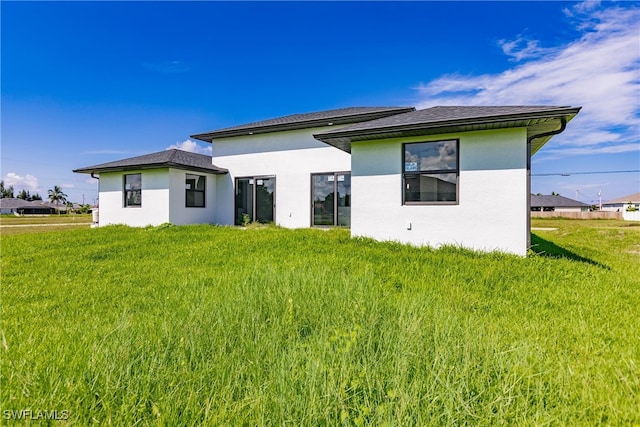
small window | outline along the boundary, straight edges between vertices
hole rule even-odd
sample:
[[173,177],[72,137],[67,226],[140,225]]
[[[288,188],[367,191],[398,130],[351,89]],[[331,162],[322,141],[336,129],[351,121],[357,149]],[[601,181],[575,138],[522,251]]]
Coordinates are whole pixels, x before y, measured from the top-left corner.
[[124,207],[140,207],[142,203],[141,202],[141,174],[139,173],[137,174],[130,174],[124,175]]
[[403,144],[403,204],[457,204],[458,184],[459,145],[458,140],[446,140],[442,141],[411,143]]
[[186,207],[205,207],[205,197],[206,177],[197,175],[190,174],[186,174],[186,181],[185,186],[186,190]]

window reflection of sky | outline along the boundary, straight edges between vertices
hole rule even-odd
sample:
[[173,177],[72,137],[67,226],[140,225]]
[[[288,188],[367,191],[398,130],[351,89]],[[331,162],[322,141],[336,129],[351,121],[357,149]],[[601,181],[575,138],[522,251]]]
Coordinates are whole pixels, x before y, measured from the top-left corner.
[[314,201],[324,201],[328,195],[334,192],[334,186],[337,181],[337,188],[340,198],[342,198],[350,194],[350,174],[340,174],[336,175],[330,174],[328,175],[315,175],[314,180],[313,193]]
[[126,184],[130,187],[127,189],[136,190],[141,189],[141,174],[133,174],[129,175],[126,175]]
[[420,165],[419,171],[427,171],[457,169],[456,140],[450,140],[445,141],[405,144],[405,170],[410,170],[411,165]]
[[314,201],[324,201],[327,195],[333,192],[334,186],[334,182],[329,180],[329,176],[333,177],[335,175],[331,174],[332,175],[320,175],[314,176]]

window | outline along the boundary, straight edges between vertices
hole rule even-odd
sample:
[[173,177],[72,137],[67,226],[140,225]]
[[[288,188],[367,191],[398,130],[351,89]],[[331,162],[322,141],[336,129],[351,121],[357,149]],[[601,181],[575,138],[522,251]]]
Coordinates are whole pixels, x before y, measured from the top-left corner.
[[267,176],[265,177],[258,177],[236,178],[235,182],[236,186],[235,191],[235,225],[242,225],[247,221],[252,222],[269,223],[274,221],[275,215],[275,176]]
[[202,176],[190,174],[186,174],[185,191],[186,203],[186,207],[205,207],[205,198],[206,176]]
[[142,203],[141,202],[141,174],[139,173],[137,174],[128,174],[124,175],[124,207],[140,207]]
[[403,144],[403,204],[457,204],[459,140],[446,140],[442,141],[411,143]]
[[342,172],[340,173],[334,173],[312,174],[312,226],[339,226],[350,227],[350,219],[351,177],[349,172]]

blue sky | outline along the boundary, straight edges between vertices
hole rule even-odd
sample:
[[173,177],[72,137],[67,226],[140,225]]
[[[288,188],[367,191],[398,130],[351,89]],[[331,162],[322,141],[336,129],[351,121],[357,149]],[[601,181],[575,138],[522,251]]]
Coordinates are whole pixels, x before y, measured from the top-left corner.
[[636,170],[628,173],[533,176],[532,191],[550,195],[552,191],[593,204],[599,197],[609,200],[640,191],[640,47],[640,3],[636,2],[98,2],[1,2],[1,176],[6,185],[44,195],[55,185],[61,185],[71,201],[93,203],[97,195],[97,183],[86,175],[72,173],[72,169],[176,147],[206,153],[210,145],[189,140],[190,134],[291,114],[352,106],[517,105],[567,105],[584,107],[562,135],[556,136],[532,158],[532,174]]

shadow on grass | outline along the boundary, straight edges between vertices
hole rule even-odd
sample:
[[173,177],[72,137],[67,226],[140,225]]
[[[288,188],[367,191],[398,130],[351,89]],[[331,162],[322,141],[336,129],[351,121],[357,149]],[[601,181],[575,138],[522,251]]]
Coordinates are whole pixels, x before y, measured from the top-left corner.
[[570,260],[582,262],[610,270],[608,266],[588,258],[583,257],[571,251],[559,246],[532,233],[531,236],[531,251],[540,256],[557,259],[561,258],[565,258]]

